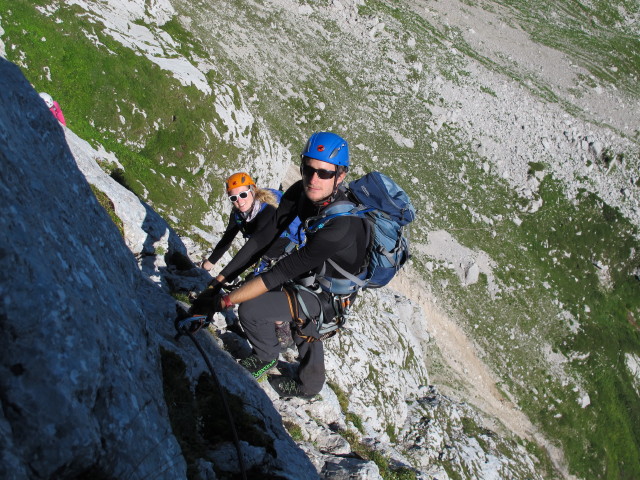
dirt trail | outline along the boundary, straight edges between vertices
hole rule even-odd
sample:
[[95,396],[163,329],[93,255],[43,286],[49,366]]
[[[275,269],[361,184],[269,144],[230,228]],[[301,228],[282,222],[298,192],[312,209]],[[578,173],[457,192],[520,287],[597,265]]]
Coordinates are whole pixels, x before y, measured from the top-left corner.
[[[565,479],[576,479],[568,472],[562,451],[550,443],[517,406],[500,392],[496,386],[499,379],[480,358],[478,349],[458,324],[437,306],[428,286],[411,268],[406,268],[395,277],[390,286],[417,304],[422,308],[426,322],[425,328],[440,350],[442,358],[451,372],[449,379],[454,384],[461,382],[465,391],[450,389],[452,395],[473,405],[489,417],[487,421],[491,423],[490,427],[499,429],[501,427],[524,439],[535,442],[547,450],[554,465]],[[446,385],[435,385],[442,390],[447,390]],[[444,373],[443,379],[449,374]]]

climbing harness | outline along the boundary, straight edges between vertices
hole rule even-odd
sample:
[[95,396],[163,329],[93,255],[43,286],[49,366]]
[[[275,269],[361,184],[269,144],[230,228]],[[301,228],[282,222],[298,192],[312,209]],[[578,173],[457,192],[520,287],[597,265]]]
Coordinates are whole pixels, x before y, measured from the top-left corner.
[[[315,289],[298,283],[290,282],[283,286],[283,291],[286,295],[288,301],[290,313],[298,336],[308,343],[319,341],[323,341],[335,335],[343,327],[347,320],[352,299],[352,295],[331,295],[330,302],[335,314],[334,318],[327,320],[325,317],[324,304],[319,296],[323,292],[319,289]],[[319,316],[313,317],[309,312],[307,306],[302,298],[301,292],[306,292],[312,295],[318,303],[319,309]],[[303,333],[302,330],[309,322],[312,322],[316,327],[317,332],[319,336],[317,337]],[[303,313],[307,320],[300,318],[300,310]]]

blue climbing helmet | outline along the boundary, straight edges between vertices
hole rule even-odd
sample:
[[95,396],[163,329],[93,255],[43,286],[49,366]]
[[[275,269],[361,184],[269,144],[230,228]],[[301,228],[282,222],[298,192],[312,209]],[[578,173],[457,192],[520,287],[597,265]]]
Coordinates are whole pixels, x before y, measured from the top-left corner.
[[301,158],[307,157],[326,162],[339,166],[349,167],[349,151],[347,141],[338,135],[330,132],[316,132],[311,135],[302,152]]

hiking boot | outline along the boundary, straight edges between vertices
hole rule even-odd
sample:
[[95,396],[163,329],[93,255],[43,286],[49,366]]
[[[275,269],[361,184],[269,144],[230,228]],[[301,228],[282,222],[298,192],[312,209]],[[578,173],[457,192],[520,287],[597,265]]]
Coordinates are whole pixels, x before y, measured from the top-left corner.
[[280,344],[282,348],[286,349],[294,346],[294,343],[291,332],[291,324],[288,322],[284,322],[279,325],[277,323],[275,326],[276,335]]
[[239,361],[238,363],[245,368],[257,379],[261,377],[270,369],[276,365],[277,359],[269,361],[264,361],[260,360],[256,354],[252,354],[246,358]]
[[303,399],[312,399],[316,395],[308,395],[303,392],[301,384],[290,377],[271,375],[273,376],[269,376],[268,380],[273,389],[278,393],[281,398],[288,398],[295,397]]

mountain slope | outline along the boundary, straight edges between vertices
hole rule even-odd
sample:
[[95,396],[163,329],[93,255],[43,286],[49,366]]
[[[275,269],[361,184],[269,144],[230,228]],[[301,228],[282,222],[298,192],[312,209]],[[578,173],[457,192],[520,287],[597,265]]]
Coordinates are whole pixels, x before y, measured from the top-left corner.
[[[632,119],[638,119],[637,4],[578,3],[569,11],[559,2],[527,3],[314,2],[154,3],[152,9],[136,4],[76,2],[74,7],[41,0],[36,10],[26,1],[3,5],[0,22],[6,53],[39,89],[56,93],[74,130],[116,152],[131,188],[150,202],[180,231],[194,237],[221,232],[224,209],[216,206],[221,190],[220,178],[237,169],[255,170],[262,182],[275,186],[310,131],[331,128],[347,136],[354,152],[355,175],[376,167],[398,180],[411,194],[421,216],[412,231],[415,270],[444,311],[471,337],[479,354],[499,379],[498,387],[565,451],[571,473],[585,477],[623,478],[637,476],[638,378],[633,369],[640,355],[637,320],[640,313],[638,271],[638,133]],[[429,349],[430,375],[466,396],[442,358]]]

